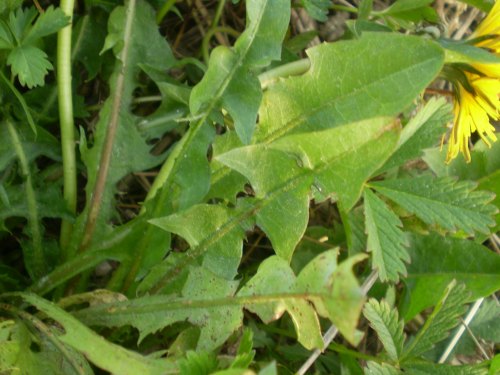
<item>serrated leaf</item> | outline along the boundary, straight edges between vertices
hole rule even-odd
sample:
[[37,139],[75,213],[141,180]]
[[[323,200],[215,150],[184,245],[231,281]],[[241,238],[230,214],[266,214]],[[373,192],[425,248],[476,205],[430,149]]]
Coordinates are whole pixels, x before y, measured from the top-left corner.
[[466,309],[465,303],[469,297],[464,285],[452,281],[446,288],[431,314],[427,319],[424,325],[418,332],[414,338],[408,342],[404,349],[403,357],[406,358],[419,356],[430,350],[435,344],[447,338],[450,330],[459,324],[461,316],[465,313]]
[[19,8],[16,10],[10,12],[8,24],[11,31],[15,38],[17,43],[21,42],[26,32],[28,31],[31,24],[38,15],[38,11],[33,7],[28,8]]
[[[155,22],[155,14],[151,6],[143,0],[139,0],[135,3],[130,3],[128,11],[122,6],[117,6],[110,16],[108,27],[110,35],[114,35],[120,42],[114,49],[116,60],[110,83],[111,95],[106,100],[99,114],[99,118],[94,135],[92,148],[88,145],[82,133],[80,143],[80,152],[87,170],[87,183],[86,188],[87,202],[91,203],[98,176],[104,169],[102,157],[104,148],[111,148],[111,154],[106,175],[104,177],[105,182],[96,220],[98,230],[94,238],[103,234],[107,221],[112,214],[112,206],[117,182],[129,173],[150,168],[157,165],[164,159],[160,156],[155,156],[150,153],[151,147],[137,125],[137,119],[131,112],[131,103],[135,89],[139,84],[140,64],[147,64],[158,69],[167,69],[172,66],[175,60],[167,43],[160,34]],[[87,205],[84,212],[80,215],[75,231],[77,233],[84,233],[83,227],[87,221],[89,205]],[[82,235],[73,236],[72,248],[74,253]],[[112,140],[107,137],[110,128],[114,129]]]
[[4,21],[0,19],[0,49],[11,49],[15,47],[15,41],[11,33],[7,24],[3,22]]
[[405,320],[409,320],[426,308],[434,305],[438,302],[442,290],[454,279],[466,285],[471,294],[471,301],[489,295],[500,289],[500,256],[481,245],[469,240],[441,236],[433,234],[427,236],[412,234],[410,240],[409,251],[412,261],[408,268],[408,275],[405,281],[408,291],[409,300],[404,301],[401,310]]
[[97,366],[112,373],[116,373],[125,374],[129,373],[144,374],[164,374],[175,370],[175,365],[168,361],[163,359],[160,360],[148,358],[131,351],[127,350],[120,346],[107,341],[102,337],[98,335],[68,313],[50,302],[33,294],[19,293],[18,295],[23,298],[26,302],[34,306],[59,324],[64,330],[64,334],[59,334],[54,338],[64,343],[83,354],[92,362]]
[[259,80],[251,71],[256,67],[262,67],[267,65],[273,60],[279,59],[281,54],[281,43],[287,28],[290,16],[290,5],[288,0],[257,0],[246,3],[248,22],[246,29],[236,42],[233,49],[220,45],[211,54],[208,70],[200,83],[193,88],[190,100],[190,106],[192,114],[198,114],[203,111],[211,112],[220,107],[224,108],[233,118],[236,131],[243,143],[248,144],[253,132],[262,95]]
[[241,368],[245,369],[249,367],[253,360],[255,356],[255,350],[253,350],[253,331],[249,328],[245,328],[241,337],[236,357],[231,364],[231,368]]
[[388,208],[386,204],[371,191],[371,190],[366,189],[364,193],[365,215],[365,225],[367,233],[367,243],[368,251],[373,253],[372,259],[373,267],[378,270],[379,277],[381,281],[390,281],[397,282],[400,275],[406,276],[406,268],[404,262],[409,262],[410,258],[406,249],[407,241],[404,234],[401,230],[402,224],[396,214]]
[[379,302],[374,299],[370,299],[365,306],[363,311],[364,315],[369,321],[371,326],[376,332],[379,339],[382,343],[389,356],[392,361],[397,362],[402,354],[405,338],[404,331],[404,321],[400,320],[397,309],[391,307],[387,302],[383,301]]
[[376,362],[370,361],[367,362],[367,367],[364,373],[367,375],[398,375],[402,374],[401,370],[389,364],[383,363],[380,364]]
[[437,364],[421,361],[423,362],[417,362],[405,364],[404,367],[405,372],[414,375],[430,375],[428,374],[437,375],[487,375],[487,367],[485,364],[473,365],[465,365],[455,366],[444,364]]
[[302,5],[312,18],[323,22],[327,20],[327,15],[329,11],[329,7],[333,4],[331,0],[301,0]]
[[24,0],[3,0],[0,4],[0,14],[1,14],[5,12],[14,10],[18,8],[22,5],[23,1]]
[[396,141],[397,131],[388,119],[374,119],[327,130],[284,137],[270,145],[261,144],[239,148],[219,156],[218,160],[247,177],[255,190],[257,198],[266,204],[256,212],[257,224],[264,230],[271,240],[277,254],[289,260],[296,245],[302,236],[307,225],[310,190],[312,186],[321,191],[323,195],[335,197],[346,210],[350,209],[359,197],[363,184],[380,164],[388,157]]
[[412,213],[428,224],[437,224],[444,228],[452,231],[461,229],[468,233],[473,234],[475,230],[485,233],[489,233],[488,227],[495,224],[491,216],[497,212],[496,207],[488,204],[493,198],[492,193],[481,191],[474,191],[476,183],[468,181],[458,181],[452,178],[435,178],[431,176],[421,176],[423,177],[386,180],[369,184],[377,191]]
[[[416,37],[392,33],[367,33],[359,39],[319,45],[306,51],[312,64],[310,69],[303,75],[282,80],[270,86],[265,92],[259,114],[260,122],[255,135],[255,140],[261,142],[272,142],[285,134],[298,133],[329,128],[374,117],[394,116],[409,106],[416,96],[437,76],[443,65],[444,55],[442,48],[435,43]],[[360,64],[360,58],[366,63]]]
[[18,77],[20,83],[24,86],[31,88],[44,85],[44,79],[48,72],[53,69],[52,64],[48,61],[46,53],[36,47],[28,45],[22,45],[14,48],[9,54],[7,59],[7,63],[11,68],[13,75]]
[[216,357],[213,353],[188,351],[185,358],[181,358],[178,362],[180,373],[182,375],[201,375],[212,374],[217,368],[218,362]]
[[200,328],[200,336],[197,343],[197,350],[205,350],[210,351],[223,344],[227,339],[242,323],[242,311],[238,303],[232,302],[234,294],[238,285],[238,281],[229,281],[221,278],[201,267],[191,267],[180,297],[172,296],[149,296],[137,298],[127,301],[98,305],[79,311],[75,315],[87,324],[113,327],[125,325],[132,325],[140,331],[140,342],[148,335],[176,322],[187,321]]
[[69,24],[70,18],[59,8],[54,8],[54,6],[49,6],[44,12],[39,15],[34,24],[25,35],[22,41],[23,44],[32,44],[37,40],[48,35],[52,34],[56,32],[60,29]]
[[396,150],[381,170],[385,171],[393,167],[402,165],[409,160],[415,159],[421,156],[424,149],[435,146],[440,139],[446,123],[450,121],[451,115],[451,107],[444,98],[439,99],[432,98],[426,104],[410,121],[403,129]]

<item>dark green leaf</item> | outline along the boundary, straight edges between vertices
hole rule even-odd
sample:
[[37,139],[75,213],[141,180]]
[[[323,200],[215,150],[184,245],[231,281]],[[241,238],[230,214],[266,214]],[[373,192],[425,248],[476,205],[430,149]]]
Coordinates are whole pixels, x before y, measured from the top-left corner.
[[390,359],[396,363],[399,359],[402,352],[405,339],[404,330],[404,323],[399,317],[397,309],[393,308],[385,301],[379,302],[374,299],[370,299],[365,306],[363,313],[366,318],[370,321],[370,325],[376,332],[379,339],[387,352]]
[[465,303],[469,297],[464,285],[452,281],[446,288],[431,314],[427,319],[424,325],[418,332],[414,338],[405,346],[403,355],[405,358],[418,357],[431,349],[437,343],[447,338],[450,330],[460,323],[461,316],[465,313],[466,309]]
[[24,37],[22,41],[24,45],[33,43],[37,40],[41,38],[56,32],[60,29],[69,24],[70,20],[70,17],[66,16],[63,11],[59,8],[54,8],[54,6],[49,6],[44,12],[39,15],[34,24],[29,30]]
[[48,61],[46,53],[36,47],[28,45],[21,45],[13,49],[10,53],[7,60],[7,64],[10,65],[13,75],[18,77],[20,83],[24,86],[31,88],[44,85],[44,79],[48,72],[53,69],[52,64]]
[[471,294],[471,300],[486,296],[500,289],[500,256],[473,241],[431,234],[430,236],[412,235],[409,250],[412,261],[408,268],[408,276],[406,281],[408,289],[408,300],[406,300],[402,309],[405,320],[409,320],[426,308],[436,304],[440,296],[441,291],[454,279],[466,285]]
[[401,230],[402,224],[396,214],[388,208],[386,204],[373,193],[370,189],[366,189],[364,194],[365,214],[365,225],[367,232],[367,243],[368,251],[372,252],[372,258],[373,268],[377,270],[381,281],[390,281],[397,282],[400,275],[406,276],[406,268],[404,262],[409,262],[410,258],[405,248],[407,241],[404,234]]
[[203,257],[203,265],[214,273],[231,281],[236,276],[242,253],[244,230],[246,228],[237,226],[231,229],[227,224],[230,223],[234,215],[233,210],[224,207],[219,205],[197,205],[183,212],[166,217],[154,219],[149,222],[167,231],[181,235],[190,245],[194,249],[201,246],[206,247]]
[[488,203],[493,199],[493,194],[482,191],[475,191],[476,184],[469,181],[460,181],[450,178],[435,178],[431,176],[422,176],[422,177],[387,180],[378,182],[374,182],[370,184],[374,189],[404,208],[413,213],[430,225],[437,224],[450,231],[461,229],[468,233],[473,234],[475,230],[485,233],[491,232],[488,227],[494,225],[494,221],[492,217],[497,211],[496,207]]
[[302,5],[306,10],[312,18],[323,22],[327,20],[327,16],[329,8],[332,4],[332,0],[301,0]]

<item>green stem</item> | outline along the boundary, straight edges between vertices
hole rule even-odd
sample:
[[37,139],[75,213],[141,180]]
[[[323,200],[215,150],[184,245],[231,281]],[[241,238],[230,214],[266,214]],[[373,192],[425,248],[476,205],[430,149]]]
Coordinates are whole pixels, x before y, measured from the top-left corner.
[[25,191],[28,208],[28,222],[32,238],[33,248],[32,262],[33,266],[33,273],[36,278],[44,276],[47,269],[42,244],[41,224],[39,218],[35,192],[33,187],[31,174],[27,157],[22,146],[22,144],[14,125],[10,119],[6,119],[6,122],[11,140],[16,154],[19,160],[22,174],[25,179]]
[[[62,151],[64,188],[63,193],[67,209],[72,213],[76,215],[77,193],[76,162],[75,151],[75,137],[73,113],[71,59],[72,22],[58,32],[57,49],[57,71],[58,97]],[[73,229],[73,224],[67,220],[63,219],[61,227],[60,242],[63,259],[67,259],[66,249],[71,237]],[[74,6],[74,0],[61,0],[60,6],[62,11],[67,15],[72,18]]]
[[259,79],[261,86],[263,90],[279,78],[283,78],[289,76],[302,74],[308,71],[311,65],[310,60],[306,58],[283,65],[265,72],[259,75]]
[[332,5],[331,4],[330,9],[335,10],[344,11],[352,13],[358,13],[358,9],[354,7],[350,7],[339,5]]
[[220,26],[222,27],[214,27],[209,29],[204,36],[202,43],[202,50],[203,58],[206,64],[208,64],[209,58],[209,44],[210,40],[214,35],[215,34],[219,32],[224,33],[226,33],[233,36],[237,38],[240,34],[239,32],[232,28],[228,27]]
[[167,0],[157,14],[156,19],[157,24],[160,24],[166,15],[175,4],[176,2],[176,0]]
[[219,0],[219,1],[212,23],[211,27],[214,28],[218,25],[219,22],[223,12],[226,1],[227,0]]

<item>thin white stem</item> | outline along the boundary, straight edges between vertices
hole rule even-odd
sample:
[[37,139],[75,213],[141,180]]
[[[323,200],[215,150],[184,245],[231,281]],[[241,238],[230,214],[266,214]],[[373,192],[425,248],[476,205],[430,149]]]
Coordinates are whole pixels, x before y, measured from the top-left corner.
[[473,305],[463,323],[458,330],[454,336],[441,356],[438,362],[441,364],[445,362],[456,346],[461,337],[472,320],[478,311],[480,307],[484,300],[484,298],[479,298]]
[[[304,375],[314,363],[317,359],[322,353],[322,350],[316,349],[299,369],[296,374],[299,375]],[[364,282],[361,287],[362,294],[366,295],[376,281],[378,277],[378,271],[373,271]],[[323,337],[324,347],[326,349],[330,343],[331,343],[338,333],[338,329],[333,324],[326,332]]]

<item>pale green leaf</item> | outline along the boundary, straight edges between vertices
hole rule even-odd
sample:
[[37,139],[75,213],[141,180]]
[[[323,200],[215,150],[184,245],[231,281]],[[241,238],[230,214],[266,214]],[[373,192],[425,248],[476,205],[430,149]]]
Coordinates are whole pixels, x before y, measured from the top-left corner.
[[409,250],[412,261],[408,267],[408,276],[405,281],[410,299],[404,302],[401,310],[405,320],[411,319],[423,310],[434,305],[438,302],[442,290],[454,279],[466,285],[471,294],[470,301],[490,295],[500,289],[500,255],[496,254],[487,248],[470,240],[442,236],[435,234],[427,236],[412,234],[410,243]]
[[394,116],[405,109],[426,86],[436,78],[442,67],[444,56],[442,48],[434,42],[417,37],[391,33],[364,33],[360,39],[319,45],[306,51],[312,63],[310,69],[303,75],[282,80],[271,86],[266,90],[259,113],[260,123],[255,135],[256,140],[260,142],[271,142],[286,134],[297,133],[329,128],[373,117]]
[[330,319],[346,339],[353,345],[357,345],[356,332],[356,328],[357,324],[364,300],[364,297],[356,277],[352,271],[353,266],[365,258],[365,254],[360,254],[349,258],[337,265],[337,259],[338,251],[334,250],[320,254],[315,258],[302,270],[297,279],[296,286],[297,291],[311,293],[310,299],[319,314]]
[[88,359],[97,366],[112,373],[125,374],[165,374],[175,372],[176,366],[165,359],[157,360],[148,358],[126,349],[118,345],[106,341],[103,337],[98,335],[68,313],[51,303],[33,294],[25,294],[18,294],[27,302],[31,304],[55,321],[64,329],[64,334],[57,335],[57,339],[78,351],[85,354]]
[[368,251],[372,252],[372,258],[373,268],[377,269],[380,280],[397,282],[400,275],[406,276],[406,268],[404,262],[409,262],[410,258],[406,249],[407,241],[404,234],[401,229],[402,223],[394,212],[388,208],[386,204],[369,189],[366,189],[364,193],[365,217],[365,225],[367,233],[367,245]]
[[491,216],[498,211],[495,206],[488,204],[494,197],[491,193],[482,191],[474,191],[476,183],[468,181],[458,181],[452,178],[435,178],[431,176],[424,176],[420,177],[388,180],[370,183],[373,188],[405,209],[411,212],[430,225],[437,224],[444,228],[452,231],[461,229],[468,233],[473,234],[475,230],[485,233],[489,233],[489,227],[495,223]]
[[296,245],[304,233],[308,219],[308,211],[309,191],[313,186],[326,196],[333,196],[347,210],[351,208],[359,198],[363,184],[391,153],[397,139],[397,132],[390,120],[381,118],[339,127],[328,130],[284,137],[270,145],[254,145],[235,149],[216,158],[247,177],[255,190],[257,199],[267,203],[256,212],[257,224],[265,230],[271,241],[277,254],[289,260]]
[[7,59],[7,63],[11,68],[13,75],[18,77],[20,83],[24,86],[31,88],[44,85],[44,79],[48,72],[53,69],[52,64],[48,61],[46,53],[36,47],[28,45],[21,45],[13,49],[9,54]]
[[404,349],[403,358],[417,357],[432,349],[435,344],[447,338],[450,330],[460,323],[460,319],[466,310],[465,303],[469,297],[464,285],[452,281],[446,288],[431,314],[427,319],[424,325],[418,332],[414,338],[408,342]]
[[60,29],[69,24],[70,17],[66,16],[64,12],[59,8],[54,8],[54,6],[47,7],[42,14],[41,12],[33,26],[29,30],[24,37],[22,41],[23,44],[32,44],[37,40],[48,35],[52,34],[56,32]]
[[292,270],[285,260],[275,256],[273,256],[262,262],[256,274],[237,294],[242,297],[257,295],[278,295],[282,294],[283,298],[273,302],[271,301],[265,304],[259,303],[251,303],[245,304],[245,308],[257,314],[266,323],[279,319],[284,312],[288,312],[291,317],[295,327],[298,341],[308,349],[324,347],[318,318],[309,303],[304,299],[308,296],[294,298],[293,293],[303,291],[294,287],[296,278]]
[[288,25],[290,14],[290,5],[288,0],[256,0],[247,3],[247,13],[248,21],[246,29],[236,42],[234,48],[219,46],[211,54],[208,70],[200,83],[193,88],[190,100],[190,107],[193,114],[198,114],[204,111],[210,112],[221,107],[225,109],[233,119],[237,134],[244,143],[249,143],[253,132],[262,95],[259,80],[251,71],[254,68],[268,65],[271,61],[279,59],[281,54],[281,44]]
[[390,359],[395,362],[397,362],[402,352],[405,339],[404,331],[404,322],[399,319],[398,311],[394,308],[384,301],[379,302],[372,298],[366,304],[363,311],[364,315],[369,321],[371,326],[376,332],[379,339],[387,352]]

